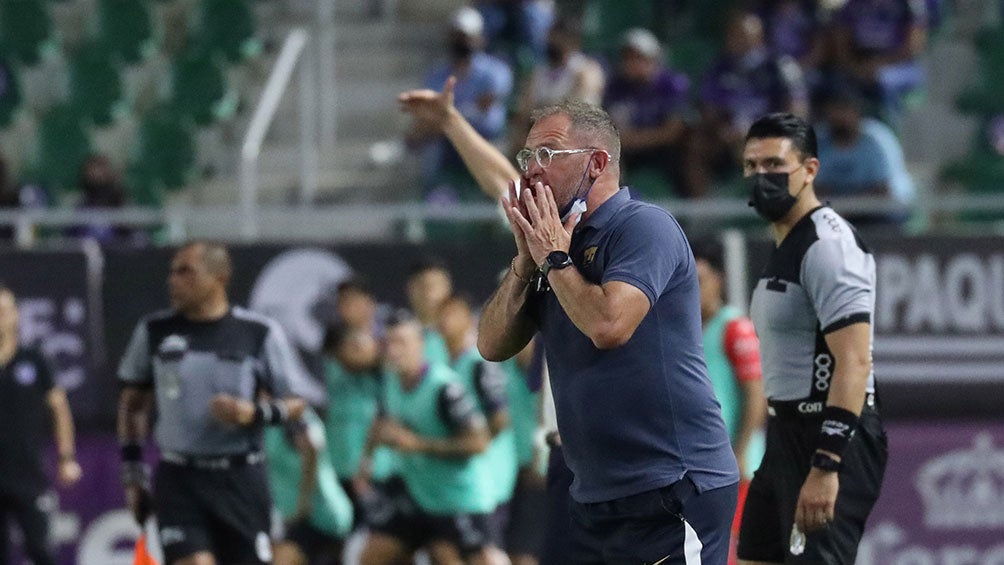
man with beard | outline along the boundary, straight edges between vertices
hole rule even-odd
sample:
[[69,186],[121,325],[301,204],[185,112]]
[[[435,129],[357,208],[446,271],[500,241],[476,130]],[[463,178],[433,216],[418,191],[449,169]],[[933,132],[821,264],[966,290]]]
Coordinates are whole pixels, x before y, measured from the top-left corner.
[[570,548],[565,563],[724,563],[727,558],[730,522],[736,505],[739,472],[703,358],[699,292],[695,263],[683,230],[668,211],[634,200],[619,185],[620,140],[609,116],[596,106],[571,101],[538,110],[524,148],[516,155],[522,177],[511,184],[508,199],[503,202],[517,248],[508,273],[482,311],[477,346],[487,361],[504,361],[522,350],[538,330],[543,337],[563,453],[574,476],[570,491]]

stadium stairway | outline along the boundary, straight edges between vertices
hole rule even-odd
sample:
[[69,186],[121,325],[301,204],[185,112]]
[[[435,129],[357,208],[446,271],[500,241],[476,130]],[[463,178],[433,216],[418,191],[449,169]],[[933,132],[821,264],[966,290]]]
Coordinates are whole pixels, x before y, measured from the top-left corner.
[[[409,158],[389,167],[374,167],[370,158],[370,148],[376,142],[401,137],[409,121],[397,108],[396,95],[403,90],[420,86],[425,73],[440,50],[441,24],[389,16],[375,18],[366,2],[338,2],[334,27],[336,54],[334,74],[336,94],[336,142],[333,152],[319,153],[318,202],[377,202],[406,199],[416,195],[417,162]],[[217,160],[218,175],[177,196],[175,200],[210,205],[234,202],[238,199],[237,175],[240,143],[284,37],[296,26],[303,26],[317,38],[317,23],[311,6],[300,10],[284,9],[271,13],[267,41],[275,47],[251,69],[239,69],[241,97],[246,106],[233,123],[212,134],[218,138],[200,145],[200,151],[214,149],[224,157]],[[260,203],[295,202],[299,192],[300,135],[299,92],[301,85],[295,74],[278,110],[262,150],[258,165]]]

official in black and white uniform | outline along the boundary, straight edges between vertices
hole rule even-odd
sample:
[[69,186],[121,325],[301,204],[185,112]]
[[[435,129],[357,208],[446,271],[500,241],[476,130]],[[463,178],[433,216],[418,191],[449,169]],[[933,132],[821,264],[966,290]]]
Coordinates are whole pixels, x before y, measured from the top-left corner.
[[262,426],[298,418],[304,407],[303,401],[289,396],[288,374],[293,354],[277,324],[267,318],[230,305],[225,290],[232,269],[227,249],[215,243],[197,242],[182,247],[173,258],[168,284],[173,309],[141,319],[122,360],[118,375],[122,383],[118,427],[123,459],[123,479],[130,508],[141,524],[150,510],[145,470],[141,461],[141,445],[147,435],[148,414],[155,403],[157,411],[155,438],[161,454],[152,485],[152,500],[158,519],[160,541],[168,564],[194,565],[271,563],[270,517],[271,503],[264,464]]
[[760,119],[749,128],[743,155],[743,170],[751,188],[751,206],[772,225],[776,246],[752,294],[751,316],[758,335],[769,416],[766,454],[751,483],[741,525],[738,554],[741,563],[853,564],[866,520],[879,494],[887,458],[886,438],[875,401],[875,380],[871,363],[876,274],[874,258],[851,225],[817,199],[812,184],[819,167],[814,130],[804,121],[790,114],[771,114]]
[[79,481],[82,472],[75,456],[74,426],[66,392],[54,382],[54,374],[40,348],[21,345],[18,329],[19,314],[14,292],[0,283],[0,565],[8,565],[10,542],[9,517],[19,525],[24,542],[24,551],[35,565],[55,565],[56,559],[50,535],[50,515],[56,508],[56,500],[49,488],[50,482],[44,471],[42,454],[47,443],[44,436],[47,411],[51,417],[52,429],[58,454],[57,479],[62,486],[71,486]]

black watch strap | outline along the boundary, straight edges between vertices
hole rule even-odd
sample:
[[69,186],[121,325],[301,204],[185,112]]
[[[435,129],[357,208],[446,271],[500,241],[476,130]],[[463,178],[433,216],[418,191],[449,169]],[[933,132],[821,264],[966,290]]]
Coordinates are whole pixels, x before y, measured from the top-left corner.
[[559,270],[566,268],[574,264],[568,253],[563,251],[554,251],[550,252],[541,266],[542,277],[546,279],[549,273],[552,269]]
[[821,470],[831,472],[839,472],[843,466],[842,462],[835,459],[831,456],[827,454],[819,452],[814,452],[811,461],[811,466]]

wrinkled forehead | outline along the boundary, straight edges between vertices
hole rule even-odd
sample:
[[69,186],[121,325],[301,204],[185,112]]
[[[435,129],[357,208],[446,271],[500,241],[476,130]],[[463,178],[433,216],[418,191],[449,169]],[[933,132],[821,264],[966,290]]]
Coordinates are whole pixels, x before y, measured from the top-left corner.
[[554,114],[542,118],[535,123],[528,134],[525,147],[532,149],[543,146],[554,148],[568,145],[572,137],[571,119],[566,114]]

